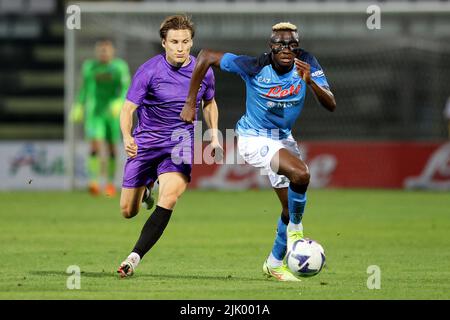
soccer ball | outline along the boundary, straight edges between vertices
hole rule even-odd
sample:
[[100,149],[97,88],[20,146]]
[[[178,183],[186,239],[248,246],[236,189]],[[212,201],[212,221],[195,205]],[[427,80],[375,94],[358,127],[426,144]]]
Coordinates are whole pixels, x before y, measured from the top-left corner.
[[293,243],[291,248],[288,252],[286,260],[288,266],[294,275],[302,277],[310,277],[315,275],[319,273],[322,269],[325,263],[325,256],[323,247],[317,242],[313,240],[304,238]]

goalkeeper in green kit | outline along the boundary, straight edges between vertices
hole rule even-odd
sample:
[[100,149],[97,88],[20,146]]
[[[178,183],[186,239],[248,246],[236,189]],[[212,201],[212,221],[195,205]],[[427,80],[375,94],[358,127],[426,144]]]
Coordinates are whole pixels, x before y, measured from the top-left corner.
[[[104,39],[96,42],[95,49],[96,59],[86,60],[82,67],[82,82],[78,96],[71,112],[71,121],[80,122],[84,120],[85,128],[85,137],[90,143],[90,152],[88,162],[89,192],[94,195],[98,195],[101,191],[99,178],[102,172],[106,172],[106,183],[104,191],[107,196],[114,196],[116,192],[114,181],[116,169],[116,144],[121,140],[119,117],[120,113],[130,81],[130,77],[128,65],[124,60],[114,57],[115,50],[112,41]],[[108,157],[103,162],[100,158],[100,147],[106,143]],[[101,163],[106,164],[104,168]]]

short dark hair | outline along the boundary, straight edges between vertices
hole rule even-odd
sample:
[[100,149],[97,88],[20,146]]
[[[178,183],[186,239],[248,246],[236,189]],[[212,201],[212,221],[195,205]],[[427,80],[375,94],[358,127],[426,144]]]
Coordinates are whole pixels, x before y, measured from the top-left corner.
[[96,45],[103,44],[111,44],[109,45],[114,46],[114,41],[112,39],[108,38],[97,38],[95,42]]
[[191,38],[194,38],[195,31],[193,21],[192,23],[191,18],[186,15],[173,15],[164,19],[164,20],[161,24],[159,32],[160,34],[161,39],[166,39],[167,34],[169,30],[189,30],[191,33]]

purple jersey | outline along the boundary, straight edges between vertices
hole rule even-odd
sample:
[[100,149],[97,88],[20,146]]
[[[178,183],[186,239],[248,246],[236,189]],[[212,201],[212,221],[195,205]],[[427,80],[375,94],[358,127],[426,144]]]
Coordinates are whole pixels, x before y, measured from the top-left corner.
[[[187,98],[190,82],[196,59],[192,55],[190,63],[186,66],[178,68],[171,65],[166,61],[164,53],[150,59],[139,68],[134,76],[127,94],[127,99],[137,105],[138,124],[133,133],[134,138],[138,148],[137,156],[133,158],[128,158],[125,165],[122,186],[126,188],[135,188],[147,185],[152,182],[156,181],[159,175],[169,172],[179,172],[186,176],[189,182],[192,168],[194,141],[194,125],[181,121],[180,114]],[[197,110],[202,100],[208,101],[214,98],[215,89],[214,74],[210,68],[203,81],[197,96]]]
[[[127,94],[127,99],[137,105],[138,124],[133,133],[138,148],[148,149],[154,147],[172,147],[179,143],[178,139],[173,136],[185,137],[186,133],[190,133],[191,143],[193,144],[194,125],[185,122],[180,119],[180,114],[187,98],[192,74],[196,61],[195,57],[190,56],[190,63],[186,66],[178,68],[168,63],[164,54],[159,54],[146,62],[138,69],[133,78]],[[214,99],[215,89],[214,71],[210,68],[202,82],[197,97],[197,111],[202,99],[208,101]]]

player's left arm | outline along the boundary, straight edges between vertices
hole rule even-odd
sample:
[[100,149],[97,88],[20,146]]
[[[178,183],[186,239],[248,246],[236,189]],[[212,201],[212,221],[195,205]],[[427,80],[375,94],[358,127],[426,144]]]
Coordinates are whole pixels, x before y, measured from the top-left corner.
[[217,104],[215,99],[214,98],[208,101],[204,101],[203,106],[203,116],[207,125],[210,130],[211,134],[211,139],[218,140],[218,113],[219,115]]
[[211,141],[210,145],[211,151],[211,155],[216,158],[221,159],[223,153],[223,149],[220,142],[219,138],[218,123],[218,118],[219,114],[217,105],[216,101],[213,97],[210,101],[204,101],[203,106],[203,116],[206,123],[209,129]]
[[332,112],[336,109],[336,102],[333,94],[327,85],[317,83],[311,75],[311,65],[307,62],[300,60],[296,58],[295,60],[295,64],[299,74],[301,75],[303,79],[312,90],[320,103],[324,107],[328,110]]
[[91,67],[92,64],[90,60],[85,60],[82,66],[81,73],[81,82],[79,91],[75,102],[72,106],[69,117],[70,121],[77,123],[82,121],[84,117],[85,110],[85,106],[88,99],[87,100],[88,91],[87,93],[88,82],[91,81],[92,76]]

